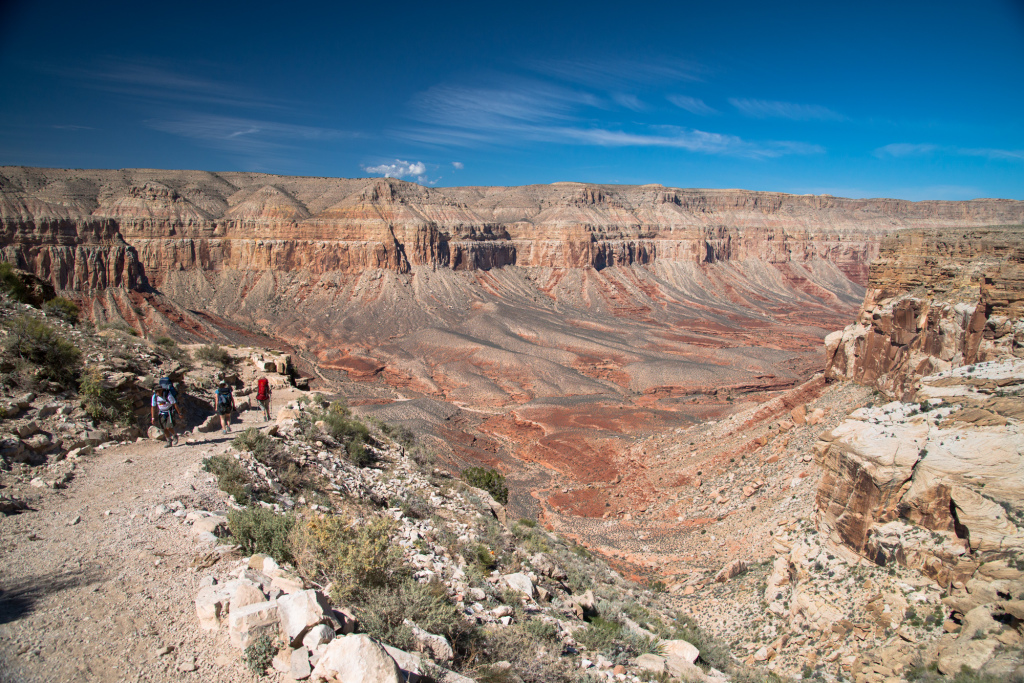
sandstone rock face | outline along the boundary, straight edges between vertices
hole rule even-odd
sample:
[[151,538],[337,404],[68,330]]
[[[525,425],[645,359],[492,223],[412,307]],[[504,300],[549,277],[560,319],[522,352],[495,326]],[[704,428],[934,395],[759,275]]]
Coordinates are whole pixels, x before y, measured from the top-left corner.
[[859,409],[830,433],[823,434],[815,450],[824,473],[817,495],[820,527],[833,541],[880,564],[895,562],[918,569],[943,584],[966,580],[982,562],[1024,549],[1024,534],[1016,527],[1024,514],[1024,425],[1018,416],[1024,402],[1018,395],[1024,388],[1024,360],[1011,360],[978,364],[921,378],[918,396],[922,403],[893,402],[880,407]]
[[913,203],[895,200],[862,200],[726,190],[685,190],[651,186],[592,186],[576,183],[506,188],[429,188],[391,179],[294,178],[259,174],[145,170],[85,171],[7,167],[0,169],[0,219],[6,235],[6,257],[63,289],[142,288],[144,277],[159,287],[170,272],[182,269],[260,271],[356,272],[379,268],[404,272],[418,264],[462,270],[484,270],[509,265],[601,268],[665,260],[705,263],[756,258],[773,264],[826,258],[862,284],[880,235],[897,227],[942,225],[969,226],[1018,223],[1024,218],[1023,203],[997,200]]
[[879,259],[872,265],[867,294],[856,323],[826,337],[827,376],[858,381],[899,397],[908,397],[917,378],[939,371],[982,361],[1024,354],[1024,241],[1017,230],[1004,228],[964,230],[928,231],[909,230],[883,241]]

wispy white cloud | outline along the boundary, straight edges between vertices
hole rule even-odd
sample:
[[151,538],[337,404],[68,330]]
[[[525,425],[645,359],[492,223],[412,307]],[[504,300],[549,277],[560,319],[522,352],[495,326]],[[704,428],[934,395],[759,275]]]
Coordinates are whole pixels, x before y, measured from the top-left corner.
[[209,104],[248,108],[280,108],[279,104],[233,82],[193,76],[154,65],[114,61],[110,61],[91,69],[80,69],[64,72],[66,76],[73,78],[88,87],[114,92],[142,99],[188,104]]
[[928,143],[894,143],[874,149],[874,155],[879,158],[897,158],[921,156],[932,154],[939,154],[987,158],[991,160],[1024,161],[1024,150],[1012,150],[993,148],[970,148],[947,145],[940,145]]
[[731,155],[752,158],[767,158],[790,154],[816,154],[825,151],[821,146],[792,141],[748,141],[733,135],[669,126],[647,126],[635,124],[629,127],[593,125],[591,117],[585,115],[587,107],[601,107],[604,103],[589,93],[532,81],[520,81],[506,87],[473,88],[450,86],[437,86],[421,94],[413,101],[413,115],[427,125],[399,130],[396,134],[409,140],[442,146],[505,145],[519,141],[545,142],[613,147],[637,146],[678,148],[701,153]]
[[819,120],[824,121],[844,121],[846,117],[826,107],[818,105],[751,99],[730,98],[728,102],[744,115],[756,118],[781,118],[799,121]]
[[699,81],[706,69],[697,63],[683,61],[633,60],[566,60],[549,62],[535,61],[527,63],[531,68],[538,72],[570,83],[613,90],[624,89],[634,85],[647,85]]
[[930,144],[894,143],[876,149],[874,153],[878,158],[889,157],[895,157],[918,156],[931,153],[939,149],[938,145]]
[[59,130],[69,130],[73,131],[90,130],[95,130],[95,128],[88,126],[72,124],[56,124],[51,127]]
[[676,106],[697,115],[705,116],[708,115],[718,114],[718,111],[708,105],[701,99],[688,96],[676,95],[668,95],[667,100]]
[[772,158],[790,154],[817,154],[826,151],[822,147],[799,142],[783,141],[749,142],[737,136],[669,126],[651,127],[652,132],[634,133],[606,129],[562,128],[547,131],[556,139],[610,147],[624,147],[628,146],[677,148],[695,152],[754,158]]
[[247,156],[254,156],[293,150],[303,142],[336,140],[360,137],[357,133],[324,128],[245,118],[189,113],[185,113],[170,118],[153,119],[146,122],[148,126],[156,130],[199,141],[212,147]]
[[619,93],[612,94],[613,101],[621,106],[636,112],[644,111],[646,107],[636,95]]
[[451,163],[455,170],[463,170],[464,168],[464,162],[454,161]]
[[475,130],[500,129],[523,124],[572,119],[579,106],[596,106],[599,100],[591,94],[535,82],[517,82],[502,88],[477,88],[453,86],[436,86],[415,97],[412,103],[414,117],[429,123]]

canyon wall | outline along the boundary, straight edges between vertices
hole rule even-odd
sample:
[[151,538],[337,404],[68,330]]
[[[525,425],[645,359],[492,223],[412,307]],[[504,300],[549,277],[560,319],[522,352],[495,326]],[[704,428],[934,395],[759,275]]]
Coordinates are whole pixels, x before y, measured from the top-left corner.
[[[1017,227],[905,230],[884,239],[879,257],[871,266],[867,292],[856,322],[826,337],[827,378],[856,380],[898,400],[853,412],[838,428],[822,434],[815,450],[824,473],[817,493],[818,527],[834,544],[881,564],[895,562],[919,569],[944,586],[966,586],[969,594],[985,592],[977,582],[987,563],[1002,562],[999,575],[989,573],[987,580],[1003,577],[1024,551],[1024,373],[1024,229]],[[972,604],[965,598],[949,605],[965,613]]]
[[602,268],[669,261],[705,264],[755,259],[775,265],[823,259],[835,264],[850,280],[865,285],[868,265],[877,254],[882,236],[894,230],[935,226],[978,226],[1024,222],[1024,203],[1001,200],[917,203],[888,199],[854,200],[834,197],[726,190],[689,190],[650,186],[600,186],[571,183],[518,187],[429,188],[392,179],[345,179],[288,177],[259,174],[147,170],[73,170],[0,167],[0,243],[6,257],[64,290],[88,291],[110,287],[143,288],[142,278],[159,288],[170,273],[182,270],[302,271],[314,276],[326,273],[358,273],[372,268],[406,272],[416,265],[457,270],[485,270],[508,265],[563,268]]
[[918,377],[1004,356],[1024,356],[1024,230],[1018,226],[999,228],[908,230],[883,239],[880,255],[871,267],[867,292],[856,322],[826,338],[827,361],[826,376],[867,383],[890,395],[910,399]]

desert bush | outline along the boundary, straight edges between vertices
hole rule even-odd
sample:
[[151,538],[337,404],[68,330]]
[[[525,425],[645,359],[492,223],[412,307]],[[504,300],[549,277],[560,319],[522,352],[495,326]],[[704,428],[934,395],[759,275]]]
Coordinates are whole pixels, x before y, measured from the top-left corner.
[[[358,467],[364,467],[370,465],[373,460],[372,454],[367,450],[366,445],[370,440],[369,429],[361,422],[350,417],[350,412],[343,401],[334,401],[325,409],[316,410],[311,413],[308,425],[321,420],[324,424],[326,433],[345,447],[348,459]],[[321,404],[314,399],[314,403]]]
[[37,376],[41,379],[51,380],[67,388],[75,387],[81,363],[81,353],[77,347],[63,338],[56,330],[39,320],[25,316],[18,316],[7,322],[8,338],[5,349],[13,356],[37,366]]
[[233,497],[237,503],[244,505],[248,503],[252,494],[252,484],[248,473],[242,465],[232,457],[225,455],[216,455],[204,459],[201,464],[204,470],[213,474],[218,477],[218,488]]
[[498,502],[502,504],[508,504],[508,490],[503,476],[497,470],[478,467],[469,467],[460,472],[461,479],[471,486],[485,490]]
[[74,302],[62,297],[56,297],[43,304],[42,309],[45,312],[73,325],[78,322],[79,310],[77,306]]
[[99,323],[96,328],[98,331],[111,330],[134,336],[138,336],[139,335],[138,331],[121,321],[113,321],[107,322]]
[[[471,661],[467,662],[468,674],[481,683],[511,683],[520,679],[525,683],[567,683],[578,680],[569,662],[561,659],[558,655],[560,648],[552,642],[538,639],[527,624],[519,623],[493,631],[489,631],[479,635],[471,650]],[[513,662],[513,671],[492,666],[498,662]]]
[[407,427],[399,425],[393,425],[386,423],[381,423],[380,428],[382,433],[389,437],[404,447],[408,449],[412,448],[416,442],[416,436],[414,432]]
[[79,379],[79,395],[82,401],[82,406],[85,411],[93,420],[110,422],[127,426],[131,425],[134,421],[134,414],[131,400],[112,389],[102,386],[103,374],[98,368],[91,368]]
[[497,559],[492,551],[482,544],[474,544],[466,546],[462,550],[462,555],[465,560],[476,567],[482,572],[489,572],[497,566]]
[[302,468],[293,462],[289,462],[285,467],[278,470],[278,475],[281,485],[290,493],[294,494],[305,489],[306,481]]
[[600,652],[616,663],[623,658],[638,656],[642,654],[658,652],[658,639],[633,633],[617,621],[598,616],[591,618],[587,628],[574,633],[574,638],[583,646],[588,649]]
[[411,650],[415,647],[411,629],[403,623],[407,619],[428,632],[445,636],[456,647],[472,627],[465,621],[457,606],[450,602],[443,586],[438,584],[421,584],[408,579],[396,585],[375,588],[365,592],[357,602],[355,607],[361,628],[370,635],[401,649]]
[[178,346],[176,341],[169,337],[165,336],[162,336],[155,339],[154,342],[157,345],[166,348],[175,348]]
[[522,624],[523,630],[537,641],[543,642],[548,641],[553,643],[559,641],[559,630],[554,624],[536,619],[530,619]]
[[686,640],[695,646],[700,652],[700,661],[720,670],[727,672],[735,668],[732,661],[729,646],[717,640],[701,628],[686,615],[680,612],[676,615],[674,638]]
[[29,296],[28,289],[22,280],[18,276],[12,264],[3,261],[0,265],[0,290],[6,293],[13,299],[22,303],[27,303]]
[[377,517],[361,524],[340,516],[316,516],[296,525],[288,542],[297,568],[304,577],[322,584],[333,583],[331,594],[336,603],[346,602],[358,597],[363,591],[377,587],[392,586],[400,582],[406,573],[400,552],[391,540],[397,525],[391,518]]
[[206,362],[224,369],[228,369],[234,363],[233,359],[228,352],[217,344],[214,343],[201,346],[193,351],[193,356],[197,361]]
[[282,515],[261,507],[247,507],[240,510],[228,510],[228,526],[232,536],[247,554],[261,553],[271,556],[279,563],[292,561],[293,557],[289,542],[289,536],[296,523],[294,515],[288,514]]
[[432,514],[432,509],[427,501],[421,496],[415,493],[412,493],[403,498],[396,496],[390,502],[391,506],[400,508],[404,516],[413,519],[428,519]]
[[232,445],[236,450],[251,452],[256,459],[264,464],[268,464],[271,460],[276,450],[276,443],[273,438],[254,427],[250,427],[239,433],[232,441]]
[[262,634],[255,639],[243,650],[242,661],[253,674],[259,676],[263,676],[271,664],[278,651],[278,644],[268,634]]
[[531,526],[522,524],[522,519],[511,527],[512,535],[521,541],[525,548],[532,553],[545,552],[550,552],[551,548],[547,541],[546,536],[543,531],[538,530],[535,523]]

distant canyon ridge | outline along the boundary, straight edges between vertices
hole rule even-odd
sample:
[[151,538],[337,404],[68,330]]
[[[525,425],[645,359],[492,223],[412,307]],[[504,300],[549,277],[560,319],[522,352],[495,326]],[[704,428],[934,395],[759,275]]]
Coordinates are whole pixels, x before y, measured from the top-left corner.
[[48,281],[98,322],[122,320],[146,335],[167,335],[182,341],[216,340],[256,344],[271,341],[294,352],[304,370],[325,382],[341,383],[353,403],[386,419],[417,425],[435,436],[458,462],[529,464],[577,478],[610,478],[609,455],[643,435],[723,415],[746,401],[762,401],[824,368],[823,339],[850,323],[864,299],[870,268],[886,238],[904,231],[956,231],[1024,223],[1024,202],[997,199],[916,202],[746,191],[562,183],[516,187],[429,188],[393,179],[349,179],[157,170],[82,170],[3,167],[0,171],[0,222],[3,259]]

